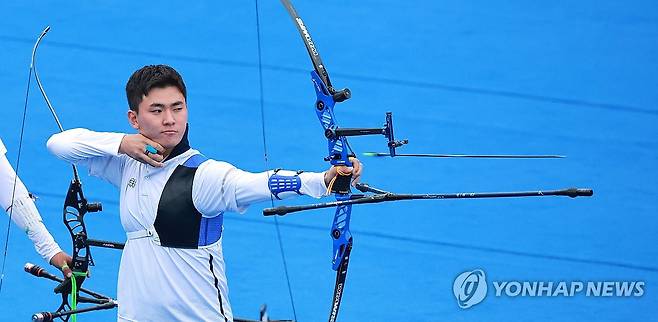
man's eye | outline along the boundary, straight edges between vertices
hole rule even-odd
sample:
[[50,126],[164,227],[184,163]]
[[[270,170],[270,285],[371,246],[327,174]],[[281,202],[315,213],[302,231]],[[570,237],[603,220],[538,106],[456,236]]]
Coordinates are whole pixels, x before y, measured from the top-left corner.
[[159,109],[154,109],[156,110],[151,110],[151,113],[158,114],[162,111]]

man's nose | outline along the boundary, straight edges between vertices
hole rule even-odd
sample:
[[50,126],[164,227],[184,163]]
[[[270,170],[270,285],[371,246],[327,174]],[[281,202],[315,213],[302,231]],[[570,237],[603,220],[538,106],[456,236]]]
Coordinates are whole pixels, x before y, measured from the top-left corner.
[[163,124],[168,125],[172,125],[176,123],[173,112],[169,109],[165,109],[163,112]]

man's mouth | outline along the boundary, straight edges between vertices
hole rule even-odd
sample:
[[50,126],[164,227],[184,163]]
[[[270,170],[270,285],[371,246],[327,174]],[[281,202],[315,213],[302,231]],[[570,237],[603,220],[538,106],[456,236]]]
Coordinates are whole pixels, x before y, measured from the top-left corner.
[[178,133],[178,131],[174,130],[167,130],[160,132],[164,134],[170,135]]

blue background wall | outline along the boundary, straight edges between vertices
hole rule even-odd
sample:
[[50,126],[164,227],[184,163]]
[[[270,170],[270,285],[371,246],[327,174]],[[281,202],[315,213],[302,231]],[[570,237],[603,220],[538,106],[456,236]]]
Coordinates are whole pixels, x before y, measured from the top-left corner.
[[[350,87],[354,98],[338,106],[338,123],[346,127],[380,126],[386,111],[394,111],[396,134],[411,140],[405,152],[566,154],[564,160],[365,159],[364,182],[403,193],[550,189],[578,186],[595,188],[595,198],[570,200],[565,198],[432,201],[404,202],[356,207],[352,223],[355,244],[340,316],[341,321],[630,321],[654,321],[658,279],[657,220],[658,104],[658,12],[655,1],[583,1],[563,3],[551,1],[296,1],[295,5],[309,28],[337,87]],[[188,85],[192,144],[207,155],[251,171],[264,170],[259,99],[255,10],[252,1],[140,2],[3,2],[0,6],[0,84],[3,99],[1,135],[15,164],[30,52],[37,35],[47,24],[53,27],[40,48],[39,67],[47,91],[65,127],[85,127],[101,131],[131,131],[126,121],[125,82],[134,70],[146,64],[167,63],[180,70]],[[323,171],[326,145],[313,111],[314,93],[308,75],[311,65],[295,27],[278,1],[260,1],[266,135],[271,167]],[[253,206],[245,215],[228,214],[225,223],[225,250],[232,306],[237,316],[255,318],[260,303],[268,303],[272,318],[292,318],[273,220],[259,214],[266,203]],[[279,219],[299,321],[322,321],[328,315],[335,274],[330,268],[331,241],[328,235],[333,209],[293,215]],[[47,226],[65,250],[72,249],[61,221],[61,205],[71,174],[68,165],[47,153],[44,142],[57,129],[35,86],[31,93],[19,173],[31,191],[40,196],[38,205]],[[465,311],[459,308],[452,293],[452,281],[461,271],[482,268],[490,280],[571,281],[646,281],[645,295],[638,298],[545,297],[539,298],[495,298],[491,284],[487,300]],[[21,272],[26,260],[44,265],[25,236],[12,225],[4,288],[0,297],[0,320],[28,320],[32,313],[56,308],[59,301],[50,284]],[[125,240],[118,218],[117,192],[108,183],[82,176],[89,199],[104,201],[105,212],[86,217],[92,238]],[[96,266],[85,286],[114,295],[120,255],[118,251],[93,249]],[[359,152],[386,149],[383,137],[351,139],[352,147]],[[83,316],[80,320],[113,320],[115,310]],[[290,203],[308,203],[316,200],[301,198]],[[3,247],[7,219],[1,225]]]

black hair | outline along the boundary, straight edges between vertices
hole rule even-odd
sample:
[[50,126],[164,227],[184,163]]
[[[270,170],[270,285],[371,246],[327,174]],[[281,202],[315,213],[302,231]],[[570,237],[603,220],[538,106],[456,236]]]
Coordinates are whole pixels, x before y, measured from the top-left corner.
[[150,90],[154,88],[162,88],[170,86],[173,86],[179,89],[186,100],[186,87],[180,74],[172,67],[165,65],[147,65],[134,72],[131,76],[126,85],[126,94],[130,110],[131,110],[137,113],[139,104],[143,101],[143,96],[147,96]]

